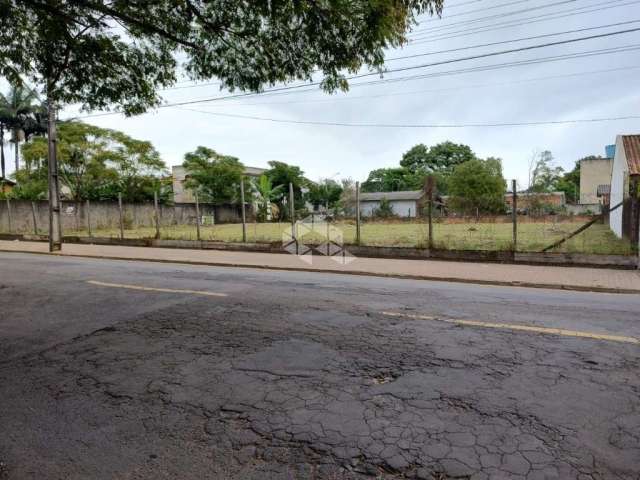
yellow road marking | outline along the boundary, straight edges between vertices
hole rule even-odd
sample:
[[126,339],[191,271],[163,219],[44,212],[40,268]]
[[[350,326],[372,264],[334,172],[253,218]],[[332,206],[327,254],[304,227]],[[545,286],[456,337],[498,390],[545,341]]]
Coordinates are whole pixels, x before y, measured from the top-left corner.
[[513,324],[487,322],[470,320],[439,318],[431,316],[412,314],[408,314],[396,312],[383,311],[382,314],[388,316],[409,318],[423,320],[437,321],[447,323],[469,326],[488,328],[513,330],[555,335],[593,339],[636,344],[640,344],[640,340],[633,337],[603,334],[591,332],[577,331],[564,329],[523,325]]
[[159,288],[123,284],[109,283],[92,280],[86,282],[93,285],[115,288],[129,289],[133,290],[162,292],[169,293],[181,293],[199,295],[221,297],[226,297],[228,294],[223,293],[204,291],[179,289]]

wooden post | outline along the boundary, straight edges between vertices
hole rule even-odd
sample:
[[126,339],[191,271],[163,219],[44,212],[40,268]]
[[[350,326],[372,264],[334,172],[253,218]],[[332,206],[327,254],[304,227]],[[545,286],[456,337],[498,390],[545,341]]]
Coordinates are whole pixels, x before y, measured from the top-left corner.
[[296,244],[296,254],[298,254],[298,243],[296,235],[295,226],[295,206],[294,191],[292,183],[290,181],[289,186],[289,195],[291,227],[291,233],[292,237]]
[[90,237],[92,236],[91,223],[90,206],[90,202],[88,199],[86,202],[86,214],[87,222],[88,236]]
[[120,240],[124,239],[124,227],[123,210],[122,199],[122,195],[120,192],[118,195],[119,221],[120,233]]
[[637,176],[633,176],[631,181],[629,190],[630,194],[630,222],[631,226],[630,237],[631,244],[636,253],[640,254],[638,250],[640,239],[640,181]]
[[154,191],[154,210],[155,232],[155,238],[158,239],[160,238],[160,221],[159,212],[158,199],[158,195],[157,191]]
[[355,194],[356,200],[356,244],[359,246],[361,242],[361,236],[360,213],[360,186],[359,182],[356,182],[356,190]]
[[36,210],[37,208],[35,202],[32,201],[31,204],[32,210],[32,214],[34,233],[36,235],[38,235],[38,228],[36,214]]
[[512,182],[512,225],[513,229],[512,244],[513,242],[512,248],[515,253],[517,250],[517,183],[515,179]]
[[12,233],[12,221],[11,210],[11,206],[9,198],[6,198],[7,211],[8,227],[8,232],[11,233]]
[[200,218],[200,213],[198,195],[196,191],[195,196],[196,219],[196,226],[197,240],[200,241],[201,239]]
[[428,175],[426,182],[426,190],[428,205],[428,212],[427,210],[428,218],[428,248],[429,250],[433,249],[434,242],[433,239],[433,224],[432,220],[433,212],[433,198],[434,182],[434,178],[432,175]]
[[240,184],[241,201],[242,223],[242,240],[245,244],[247,240],[246,229],[246,222],[245,203],[244,180],[242,176]]

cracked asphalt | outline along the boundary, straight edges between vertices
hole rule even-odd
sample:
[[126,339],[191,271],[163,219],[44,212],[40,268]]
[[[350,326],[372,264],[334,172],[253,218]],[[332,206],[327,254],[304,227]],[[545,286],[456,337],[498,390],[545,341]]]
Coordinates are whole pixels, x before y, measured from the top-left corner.
[[[560,329],[640,339],[640,296],[497,287],[341,275],[66,258],[0,253],[0,479],[431,479],[640,479],[640,348],[638,344],[437,321],[444,318]],[[227,296],[198,295],[198,290]]]

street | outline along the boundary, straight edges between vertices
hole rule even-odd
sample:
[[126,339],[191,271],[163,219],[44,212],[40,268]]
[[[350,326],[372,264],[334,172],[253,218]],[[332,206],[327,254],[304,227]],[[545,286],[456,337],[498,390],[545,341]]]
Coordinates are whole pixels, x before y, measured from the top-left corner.
[[330,274],[0,253],[0,479],[400,479],[640,479],[640,295],[573,292]]

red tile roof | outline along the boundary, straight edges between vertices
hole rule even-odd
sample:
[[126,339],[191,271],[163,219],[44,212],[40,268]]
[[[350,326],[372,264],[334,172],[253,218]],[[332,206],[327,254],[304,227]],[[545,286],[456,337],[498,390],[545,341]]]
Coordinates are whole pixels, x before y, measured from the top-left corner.
[[640,175],[640,135],[623,135],[622,137],[623,145],[629,169],[629,175]]

